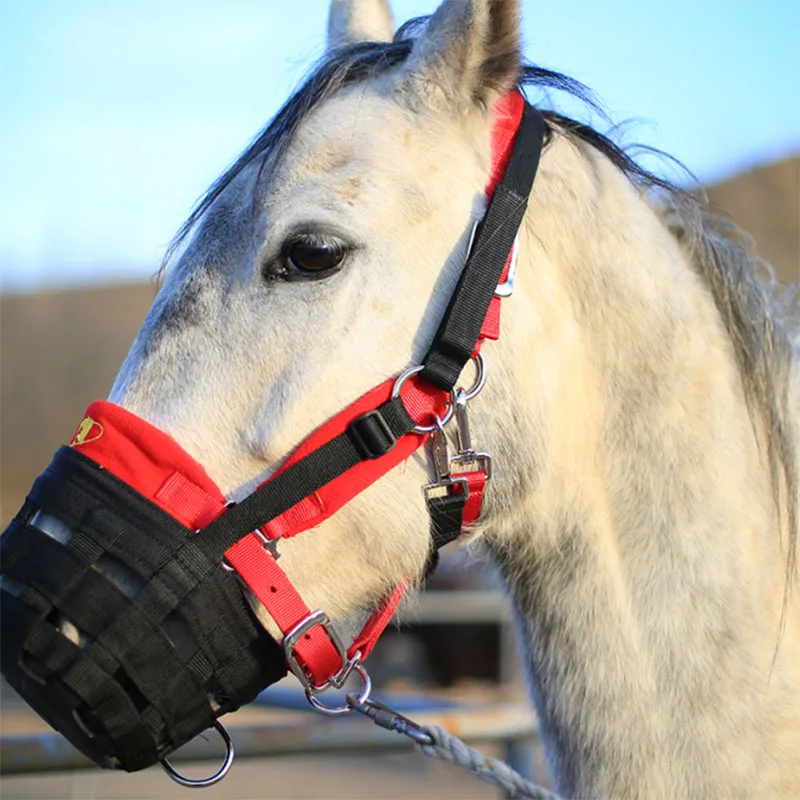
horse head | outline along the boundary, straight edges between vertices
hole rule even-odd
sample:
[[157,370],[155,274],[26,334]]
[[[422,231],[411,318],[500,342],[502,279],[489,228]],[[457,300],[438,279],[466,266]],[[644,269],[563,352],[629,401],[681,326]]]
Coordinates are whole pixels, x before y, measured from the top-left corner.
[[[436,331],[464,263],[470,232],[484,211],[493,105],[516,84],[520,74],[519,11],[516,3],[445,3],[415,38],[388,46],[355,40],[359,31],[391,39],[384,3],[333,3],[323,88],[310,81],[277,116],[266,144],[246,154],[215,188],[195,220],[113,388],[110,399],[170,434],[201,463],[229,499],[239,500],[272,474],[302,438],[367,390],[420,361]],[[281,564],[311,608],[323,607],[338,620],[368,609],[394,585],[423,571],[430,551],[427,514],[420,486],[431,479],[425,457],[416,456],[365,491],[309,536],[297,536],[280,544]],[[513,415],[508,392],[488,390],[481,402],[503,419]],[[395,59],[396,65],[377,74],[378,59]],[[494,423],[480,432],[491,439]]]
[[[798,540],[797,307],[753,274],[754,258],[719,230],[694,197],[646,171],[595,129],[523,102],[520,86],[556,87],[586,100],[585,88],[565,76],[521,63],[519,0],[446,0],[431,17],[394,29],[383,0],[333,0],[324,58],[266,128],[202,199],[171,247],[161,288],[105,403],[90,408],[70,444],[59,452],[3,538],[3,670],[30,703],[101,764],[136,769],[158,760],[292,668],[313,702],[355,670],[368,685],[362,662],[407,585],[421,582],[440,543],[459,537],[484,540],[512,593],[544,741],[559,788],[571,796],[734,796],[746,786],[758,794],[796,796],[800,786],[800,612],[795,591]],[[458,429],[458,457],[450,459],[451,423]],[[474,466],[454,478],[452,464]]]

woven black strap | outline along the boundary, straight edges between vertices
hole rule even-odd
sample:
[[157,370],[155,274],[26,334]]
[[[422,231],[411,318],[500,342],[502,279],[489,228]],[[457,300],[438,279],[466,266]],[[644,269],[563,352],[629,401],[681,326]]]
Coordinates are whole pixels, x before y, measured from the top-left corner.
[[427,502],[431,525],[430,529],[432,545],[437,550],[460,537],[462,533],[464,508],[468,495],[464,493],[449,493],[439,497],[428,497]]
[[[25,504],[0,539],[3,580],[0,586],[0,627],[3,633],[0,668],[13,687],[58,730],[102,767],[120,766],[131,771],[149,766],[212,724],[214,718],[252,700],[259,691],[285,674],[284,652],[254,617],[235,577],[191,547],[198,537],[187,538],[185,526],[76,449],[64,446],[32,488]],[[65,618],[81,632],[79,642],[66,636],[59,622]],[[62,525],[57,539],[50,526],[54,518]]]
[[346,431],[312,452],[269,481],[207,526],[197,538],[197,545],[210,559],[219,559],[225,551],[248,533],[264,525],[362,461],[379,457],[391,449],[397,439],[411,431],[416,424],[406,410],[399,396],[355,420]]
[[474,351],[491,301],[525,213],[528,199],[536,173],[543,144],[546,125],[542,115],[526,102],[510,159],[503,178],[495,190],[486,212],[477,229],[473,245],[445,315],[423,363],[421,378],[447,391],[454,387],[462,370]]

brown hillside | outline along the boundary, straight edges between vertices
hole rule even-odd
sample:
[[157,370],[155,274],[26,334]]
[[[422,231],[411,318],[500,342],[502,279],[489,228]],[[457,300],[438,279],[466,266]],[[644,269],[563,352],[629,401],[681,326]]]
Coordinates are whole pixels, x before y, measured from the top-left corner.
[[44,468],[57,447],[68,439],[89,402],[107,396],[117,371],[155,295],[155,287],[149,283],[130,286],[0,297],[0,483],[0,523],[4,524],[17,510],[33,480]]
[[[117,371],[156,292],[152,284],[132,286],[0,297],[0,521],[3,525],[18,508],[36,475],[45,467],[56,448],[69,438],[89,401],[107,396]],[[723,210],[754,237],[760,254],[773,262],[782,281],[800,280],[800,157],[795,157],[745,173],[708,189],[713,206]]]
[[784,283],[800,282],[800,154],[744,173],[709,187],[707,191],[712,207],[732,220],[754,238],[758,254],[775,267],[777,277]]

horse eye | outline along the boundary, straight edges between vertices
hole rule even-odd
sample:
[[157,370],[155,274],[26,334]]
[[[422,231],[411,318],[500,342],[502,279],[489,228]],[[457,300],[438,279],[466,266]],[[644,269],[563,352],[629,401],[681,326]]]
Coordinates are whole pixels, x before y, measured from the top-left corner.
[[302,273],[309,273],[323,278],[323,273],[330,272],[339,267],[344,259],[346,252],[344,245],[340,242],[333,240],[309,239],[296,240],[289,247],[287,253],[287,267]]

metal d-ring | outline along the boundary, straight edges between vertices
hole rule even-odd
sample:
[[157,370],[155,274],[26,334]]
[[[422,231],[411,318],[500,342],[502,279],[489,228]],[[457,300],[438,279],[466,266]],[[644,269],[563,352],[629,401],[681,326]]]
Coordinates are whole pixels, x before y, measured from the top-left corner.
[[[340,706],[328,706],[317,699],[318,692],[314,692],[307,690],[306,695],[309,702],[315,710],[329,716],[341,716],[349,714],[354,710],[348,702]],[[365,668],[355,661],[352,667],[348,672],[354,671],[358,674],[362,681],[362,689],[358,696],[358,702],[362,704],[366,703],[371,695],[372,687],[371,679]],[[360,659],[360,652],[358,656]]]
[[[408,369],[399,376],[396,381],[393,388],[391,398],[395,399],[400,396],[400,392],[403,385],[409,378],[419,373],[424,369],[424,365],[419,365]],[[413,433],[422,434],[429,434],[437,430],[437,424],[429,425],[425,425],[417,424],[412,430]],[[453,405],[449,403],[443,416],[439,421],[444,425],[448,423],[452,418],[454,411]]]
[[[465,400],[468,402],[476,397],[484,387],[486,380],[485,358],[480,352],[471,358],[476,366],[476,378],[471,388],[465,392]],[[450,403],[447,407],[444,414],[441,418],[436,415],[436,422],[432,425],[425,425],[417,424],[411,431],[418,434],[430,434],[437,430],[438,425],[444,426],[448,424],[452,418],[455,410],[454,404]],[[403,384],[411,377],[418,374],[424,369],[424,365],[418,365],[408,369],[397,378],[392,391],[392,399],[399,397]]]
[[213,726],[221,736],[226,747],[225,759],[219,769],[212,776],[202,779],[190,779],[178,773],[167,758],[162,759],[160,763],[169,777],[182,786],[189,788],[203,788],[211,786],[222,780],[228,773],[233,763],[235,756],[234,746],[229,733],[218,720],[214,720]]
[[[468,402],[475,398],[481,392],[485,385],[486,381],[486,375],[485,360],[482,353],[478,352],[476,356],[472,356],[472,360],[475,364],[476,370],[476,376],[472,387],[465,392],[464,401]],[[454,407],[451,404],[451,409]]]

